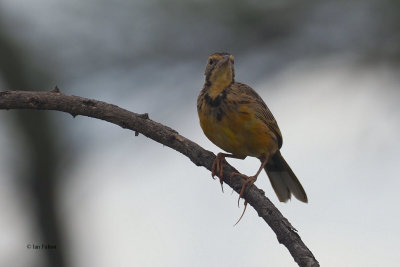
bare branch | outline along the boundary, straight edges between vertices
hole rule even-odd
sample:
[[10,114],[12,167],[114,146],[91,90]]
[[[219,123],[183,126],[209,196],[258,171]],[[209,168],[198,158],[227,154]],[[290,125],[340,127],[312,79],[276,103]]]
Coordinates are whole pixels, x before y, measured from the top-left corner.
[[[147,114],[137,114],[121,108],[117,106],[100,101],[74,96],[70,96],[60,93],[59,89],[57,88],[49,92],[13,91],[4,91],[0,92],[0,109],[25,109],[48,110],[55,110],[69,113],[73,116],[81,115],[104,120],[135,132],[140,133],[187,156],[195,165],[206,167],[209,171],[216,156],[211,152],[204,149],[190,140],[180,135],[174,130],[153,120],[149,119]],[[257,212],[272,229],[276,233],[279,243],[285,245],[299,266],[319,266],[318,261],[314,257],[312,253],[302,241],[296,230],[290,223],[271,202],[265,195],[263,191],[254,185],[245,190],[244,198]],[[239,193],[245,179],[238,176],[234,176],[231,182],[229,177],[232,172],[238,172],[233,167],[226,163],[223,170],[224,176],[223,181]]]

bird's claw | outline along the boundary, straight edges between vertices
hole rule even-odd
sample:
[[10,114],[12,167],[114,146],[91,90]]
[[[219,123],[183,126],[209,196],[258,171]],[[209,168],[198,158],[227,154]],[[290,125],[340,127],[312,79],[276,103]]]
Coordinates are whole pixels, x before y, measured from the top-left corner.
[[219,153],[214,161],[212,165],[212,172],[211,174],[213,179],[215,179],[215,175],[217,175],[219,178],[221,186],[222,192],[224,192],[223,187],[223,162],[225,159],[224,155],[223,155],[220,153]]
[[[247,187],[252,185],[257,179],[257,177],[255,176],[249,176],[239,173],[232,173],[230,177],[231,181],[233,176],[239,176],[244,178],[245,180],[240,191],[238,201],[238,208],[239,206],[241,197],[242,199],[246,188]],[[235,226],[238,224],[243,217],[245,213],[247,206],[248,203],[246,199],[244,202],[244,208],[242,213],[240,217],[236,223],[233,225]]]
[[[230,177],[231,181],[233,176],[239,176],[244,178],[245,180],[241,188],[239,195],[238,201],[238,205],[239,207],[240,199],[243,198],[244,192],[246,188],[247,187],[252,185],[257,179],[257,177],[255,176],[249,176],[239,173],[232,173]],[[247,204],[246,200],[245,203]]]

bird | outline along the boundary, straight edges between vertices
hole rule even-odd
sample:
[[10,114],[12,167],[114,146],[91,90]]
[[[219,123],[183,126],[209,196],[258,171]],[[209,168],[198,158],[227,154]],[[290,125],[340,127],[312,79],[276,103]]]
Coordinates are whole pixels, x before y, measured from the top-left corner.
[[[240,173],[232,173],[231,177],[240,176],[245,179],[239,194],[238,204],[243,196],[246,188],[253,184],[263,169],[264,169],[280,202],[286,202],[293,196],[306,204],[308,200],[305,190],[288,164],[283,157],[280,151],[283,141],[281,132],[275,119],[269,108],[255,90],[245,84],[235,81],[234,58],[230,53],[219,52],[209,55],[205,70],[205,82],[197,100],[197,109],[201,128],[208,139],[227,153],[222,152],[218,153],[212,165],[211,172],[213,178],[217,175],[223,187],[223,165],[226,158],[244,159],[249,156],[258,158],[261,164],[255,175],[248,176]],[[244,211],[239,220],[243,217]],[[245,209],[247,202],[245,200]]]

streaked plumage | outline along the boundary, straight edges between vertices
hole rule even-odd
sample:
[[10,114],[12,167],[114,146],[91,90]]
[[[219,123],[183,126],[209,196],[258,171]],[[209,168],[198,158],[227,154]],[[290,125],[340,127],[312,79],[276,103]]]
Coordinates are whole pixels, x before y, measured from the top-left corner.
[[252,178],[254,182],[262,168],[266,170],[272,185],[280,201],[286,201],[291,198],[291,193],[301,201],[307,202],[307,197],[304,190],[289,166],[283,158],[279,150],[282,145],[282,136],[276,120],[267,106],[259,95],[250,87],[242,83],[235,82],[234,78],[235,74],[233,66],[234,62],[233,56],[227,53],[215,53],[210,56],[205,71],[206,80],[204,86],[199,95],[197,103],[197,108],[201,126],[206,136],[215,144],[230,154],[220,153],[213,167],[213,175],[215,170],[221,177],[222,173],[221,163],[225,157],[243,158],[250,156],[258,158],[262,163],[259,171]]

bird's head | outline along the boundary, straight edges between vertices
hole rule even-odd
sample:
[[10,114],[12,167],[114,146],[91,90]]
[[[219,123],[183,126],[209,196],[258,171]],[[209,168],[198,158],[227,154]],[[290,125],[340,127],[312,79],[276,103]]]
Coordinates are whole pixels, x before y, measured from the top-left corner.
[[206,85],[211,86],[215,86],[219,88],[224,88],[230,85],[234,80],[234,58],[231,54],[227,53],[214,53],[208,57],[207,63],[205,71],[206,81]]

